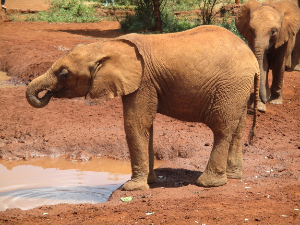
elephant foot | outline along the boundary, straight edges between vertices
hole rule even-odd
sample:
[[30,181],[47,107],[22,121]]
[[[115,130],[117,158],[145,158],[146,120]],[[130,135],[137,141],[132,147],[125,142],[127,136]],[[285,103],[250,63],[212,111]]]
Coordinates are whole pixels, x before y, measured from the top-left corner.
[[299,64],[297,65],[292,69],[295,71],[300,71],[300,65]]
[[133,179],[128,181],[122,186],[122,190],[128,191],[139,190],[145,190],[149,189],[149,186],[146,181],[142,180]]
[[[262,112],[266,112],[266,104],[263,104],[265,103],[259,101],[257,106],[258,110],[258,111]],[[249,109],[255,110],[254,109],[254,103],[253,101],[249,101],[247,106],[248,108]]]
[[147,184],[154,183],[157,181],[157,177],[154,171],[150,171],[152,172],[149,172],[148,178],[147,182],[149,183]]
[[258,111],[262,112],[266,112],[266,104],[265,104],[262,102],[258,102],[258,108],[257,106],[258,110]]
[[221,186],[227,183],[227,178],[226,174],[220,175],[221,174],[209,173],[205,172],[197,179],[196,183],[198,186],[207,187],[214,187]]
[[227,178],[232,179],[240,179],[242,178],[242,174],[241,170],[228,170],[226,171],[227,177]]
[[274,104],[279,105],[283,104],[283,102],[282,98],[280,98],[276,99],[270,100],[270,103]]

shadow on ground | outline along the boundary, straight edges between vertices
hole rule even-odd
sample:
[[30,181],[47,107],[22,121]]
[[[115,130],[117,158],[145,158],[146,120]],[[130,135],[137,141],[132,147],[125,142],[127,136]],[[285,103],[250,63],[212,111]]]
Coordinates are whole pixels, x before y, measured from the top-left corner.
[[111,30],[106,30],[102,31],[97,29],[84,29],[84,30],[79,29],[77,30],[49,30],[47,31],[54,32],[65,32],[70,34],[74,34],[76,35],[92,37],[99,38],[115,38],[125,34],[125,32],[121,32],[121,31],[117,29]]
[[170,188],[174,187],[175,188],[185,186],[192,184],[192,185],[196,185],[196,181],[198,177],[203,173],[199,171],[195,171],[184,169],[164,168],[159,168],[154,170],[157,176],[157,182],[152,184],[150,184],[150,188],[166,187]]

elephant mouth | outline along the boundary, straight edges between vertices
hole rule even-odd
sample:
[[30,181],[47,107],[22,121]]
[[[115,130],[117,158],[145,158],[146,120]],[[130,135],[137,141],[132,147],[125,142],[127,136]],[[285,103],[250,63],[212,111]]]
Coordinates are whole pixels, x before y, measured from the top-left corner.
[[47,90],[49,91],[42,91],[37,94],[37,99],[41,100],[41,101],[48,98],[48,97],[59,98],[67,98],[69,97],[65,95],[67,94],[63,94],[66,93],[62,90],[54,92],[55,91],[51,91]]
[[82,96],[72,90],[65,87],[64,87],[59,90],[52,91],[52,96],[55,98],[66,98],[70,99],[76,97],[80,97]]
[[65,95],[66,89],[63,87],[59,88],[61,89],[48,90],[44,90],[44,92],[39,94],[43,95],[41,94],[45,93],[43,94],[49,94],[47,93],[51,94],[52,97],[57,98],[61,98]]
[[56,92],[52,92],[52,96],[55,98],[61,98],[61,96],[60,91]]

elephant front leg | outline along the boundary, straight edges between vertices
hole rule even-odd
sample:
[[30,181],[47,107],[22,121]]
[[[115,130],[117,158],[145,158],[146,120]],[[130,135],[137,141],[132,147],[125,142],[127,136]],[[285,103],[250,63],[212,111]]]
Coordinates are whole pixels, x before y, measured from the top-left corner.
[[285,55],[287,50],[287,44],[282,45],[284,46],[279,47],[277,57],[274,64],[274,68],[272,70],[273,77],[272,81],[271,90],[271,95],[269,101],[270,103],[275,104],[282,104],[283,102],[282,90],[283,88],[284,76],[286,61]]
[[144,190],[149,189],[148,183],[149,169],[149,153],[148,149],[149,145],[149,132],[146,128],[144,131],[138,129],[125,119],[125,129],[127,142],[129,149],[131,161],[132,176],[130,180],[123,185],[122,189],[127,191],[136,190]]
[[153,122],[156,112],[157,107],[155,107],[155,98],[149,105],[148,102],[151,98],[144,97],[148,95],[135,93],[127,96],[123,96],[124,116],[124,123],[127,142],[129,149],[131,160],[132,175],[131,179],[123,185],[122,189],[130,191],[133,190],[144,190],[149,189],[148,183],[156,182],[156,176],[153,169],[154,165],[153,138]]
[[[259,99],[257,109],[258,107],[258,111],[262,112],[266,112],[266,104],[261,101],[261,99]],[[254,110],[254,94],[251,94],[251,95],[248,102],[247,107],[250,109]]]
[[283,92],[282,94],[283,83],[284,71],[280,70],[281,71],[274,71],[273,74],[273,79],[271,88],[271,92],[270,103],[279,105],[282,104],[283,104]]

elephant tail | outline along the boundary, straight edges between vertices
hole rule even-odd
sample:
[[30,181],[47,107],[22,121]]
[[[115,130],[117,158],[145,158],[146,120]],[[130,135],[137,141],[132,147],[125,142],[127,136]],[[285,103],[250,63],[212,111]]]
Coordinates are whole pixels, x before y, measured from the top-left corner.
[[259,73],[255,73],[254,82],[254,115],[253,119],[252,128],[251,128],[248,140],[249,140],[249,144],[252,145],[253,141],[253,137],[255,136],[256,128],[257,117],[258,113],[258,109],[259,93],[259,83],[260,75]]

